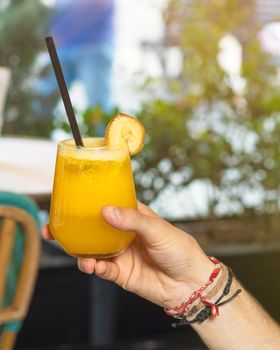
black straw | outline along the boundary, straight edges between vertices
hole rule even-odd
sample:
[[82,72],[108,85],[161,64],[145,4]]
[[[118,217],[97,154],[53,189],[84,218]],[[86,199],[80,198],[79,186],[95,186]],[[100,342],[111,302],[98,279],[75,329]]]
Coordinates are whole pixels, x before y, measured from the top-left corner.
[[45,39],[50,57],[55,74],[56,78],[59,88],[63,101],[66,112],[70,125],[76,145],[77,146],[84,146],[78,126],[76,118],[74,112],[67,87],[61,67],[59,60],[54,42],[52,37],[46,37]]

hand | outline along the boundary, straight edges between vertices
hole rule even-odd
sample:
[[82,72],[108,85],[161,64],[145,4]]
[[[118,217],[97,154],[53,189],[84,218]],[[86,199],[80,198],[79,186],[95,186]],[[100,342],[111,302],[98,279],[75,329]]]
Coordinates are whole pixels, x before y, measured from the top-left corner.
[[[162,219],[150,209],[138,202],[138,209],[120,208],[109,206],[102,208],[103,218],[111,225],[123,231],[133,231],[137,233],[136,238],[126,251],[119,256],[104,260],[97,260],[90,258],[78,258],[79,269],[84,272],[90,274],[94,273],[98,276],[116,283],[123,288],[140,296],[154,303],[167,308],[172,308],[189,298],[193,291],[197,289],[207,282],[213,269],[213,263],[209,260],[193,237],[178,229]],[[53,239],[47,225],[43,230],[44,239]]]

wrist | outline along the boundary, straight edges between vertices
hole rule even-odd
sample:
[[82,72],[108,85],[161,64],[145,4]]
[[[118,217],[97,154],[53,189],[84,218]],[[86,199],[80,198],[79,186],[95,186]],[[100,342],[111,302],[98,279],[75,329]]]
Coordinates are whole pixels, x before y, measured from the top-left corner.
[[215,266],[207,282],[195,291],[188,299],[171,309],[164,309],[168,315],[180,320],[178,323],[174,323],[174,327],[180,325],[184,325],[188,324],[191,325],[195,323],[201,323],[210,318],[214,319],[219,316],[219,307],[224,305],[230,302],[239,295],[242,289],[239,288],[233,291],[234,284],[233,277],[233,273],[231,269],[223,264],[217,258],[210,257],[210,259],[215,265]]
[[215,266],[213,262],[203,253],[201,256],[195,258],[194,263],[188,269],[187,276],[179,280],[174,281],[172,288],[172,293],[163,303],[163,307],[166,309],[172,309],[191,297],[191,295],[208,281],[211,274]]

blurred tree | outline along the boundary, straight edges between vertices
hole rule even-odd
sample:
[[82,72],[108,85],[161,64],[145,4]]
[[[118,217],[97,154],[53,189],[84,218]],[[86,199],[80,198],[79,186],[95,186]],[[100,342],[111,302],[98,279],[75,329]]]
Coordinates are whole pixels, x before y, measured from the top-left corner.
[[[164,14],[167,27],[167,36],[163,43],[167,51],[172,45],[179,49],[182,60],[182,64],[176,77],[164,77],[157,80],[155,85],[147,84],[146,88],[154,93],[154,99],[144,104],[138,116],[143,122],[148,133],[146,145],[136,161],[136,182],[140,199],[149,202],[155,200],[164,188],[182,189],[197,180],[202,180],[208,187],[208,209],[207,216],[221,215],[221,207],[226,202],[228,210],[227,215],[242,214],[249,212],[278,210],[279,176],[279,138],[280,102],[277,75],[277,67],[273,66],[271,58],[262,51],[258,42],[258,24],[252,20],[252,1],[234,0],[171,0]],[[245,43],[240,72],[232,72],[231,63],[229,69],[224,69],[220,59],[222,40],[230,34]],[[258,201],[250,201],[248,194],[257,192]],[[164,97],[158,97],[159,90]]]
[[34,101],[41,103],[55,103],[56,97],[52,97],[52,101],[37,101],[40,97],[36,95],[36,80],[40,75],[45,73],[37,63],[38,53],[44,48],[43,29],[50,10],[39,1],[19,0],[7,0],[0,3],[0,65],[9,67],[12,72],[12,82],[10,86],[5,113],[5,118],[4,133],[9,134],[21,134],[28,135],[47,136],[52,127],[52,119],[39,120],[34,109]]
[[[120,112],[116,106],[112,111],[105,113],[101,106],[96,106],[87,109],[83,111],[75,110],[75,115],[78,121],[80,130],[82,135],[86,135],[89,137],[95,137],[98,135],[100,122],[104,123],[105,128],[112,118]],[[54,121],[54,127],[58,130],[65,131],[71,135],[71,131],[69,123],[67,118],[63,114],[58,116]]]

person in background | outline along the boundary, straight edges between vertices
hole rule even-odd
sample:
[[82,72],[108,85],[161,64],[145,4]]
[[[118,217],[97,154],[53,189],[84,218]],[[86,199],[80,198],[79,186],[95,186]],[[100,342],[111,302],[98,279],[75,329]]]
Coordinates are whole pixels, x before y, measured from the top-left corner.
[[[67,85],[69,89],[73,83],[77,81],[82,83],[85,90],[87,103],[86,108],[100,106],[105,113],[110,113],[112,109],[111,92],[111,75],[114,51],[114,30],[115,0],[57,0],[55,4],[54,11],[49,21],[46,34],[53,37],[55,42]],[[57,84],[53,73],[51,70],[46,79],[39,82],[38,92],[44,96],[51,96],[57,89]],[[43,111],[37,113],[42,117],[54,114],[45,107]],[[105,130],[99,130],[100,133]]]
[[[191,325],[210,349],[219,350],[280,350],[280,327],[266,312],[262,307],[244,288],[229,268],[213,257],[209,259],[193,237],[168,223],[143,204],[138,203],[138,209],[122,208],[108,206],[103,208],[102,213],[103,217],[110,225],[124,231],[134,231],[138,234],[130,247],[122,255],[106,260],[98,260],[87,258],[78,258],[78,265],[81,271],[90,274],[94,274],[146,299],[164,308],[168,314],[182,319],[181,323]],[[43,231],[43,236],[47,239],[53,239],[47,225]]]
[[105,112],[109,112],[111,108],[111,98],[110,79],[112,66],[114,47],[114,19],[115,7],[114,0],[59,0],[56,4],[56,9],[54,14],[50,21],[48,32],[55,40],[67,82],[70,86],[76,80],[81,81],[84,85],[87,97],[88,106],[93,106],[100,105]]

